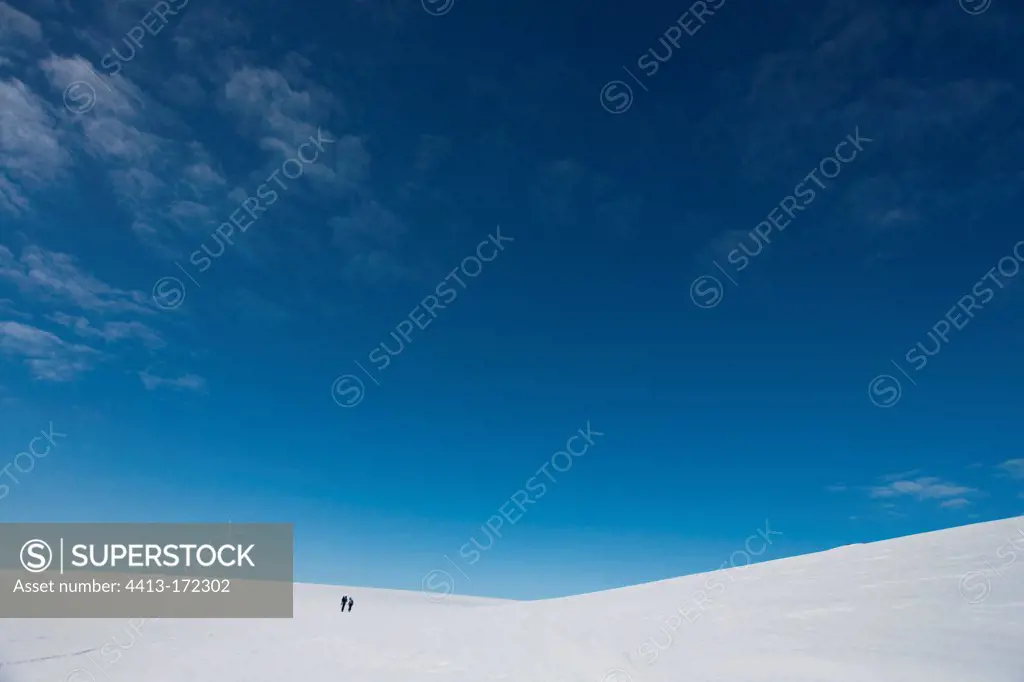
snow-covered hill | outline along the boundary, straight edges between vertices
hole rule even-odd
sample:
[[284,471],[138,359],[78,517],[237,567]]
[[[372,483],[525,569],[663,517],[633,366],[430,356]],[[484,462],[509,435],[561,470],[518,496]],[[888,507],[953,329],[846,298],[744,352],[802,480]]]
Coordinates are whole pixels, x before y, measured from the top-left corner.
[[[294,620],[235,621],[195,620],[0,620],[0,679],[7,682],[409,682],[432,679],[457,682],[1024,682],[1024,519],[1020,517],[698,575],[562,599],[522,602],[453,597],[440,602],[428,600],[422,593],[296,584]],[[353,594],[358,602],[353,613],[339,614],[337,605],[343,593]]]

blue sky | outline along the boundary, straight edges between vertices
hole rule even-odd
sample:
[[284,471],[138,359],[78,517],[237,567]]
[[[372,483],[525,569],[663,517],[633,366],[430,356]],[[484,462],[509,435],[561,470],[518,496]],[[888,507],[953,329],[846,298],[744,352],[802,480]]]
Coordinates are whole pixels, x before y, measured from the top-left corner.
[[[297,12],[282,2],[6,0],[0,3],[0,376],[2,520],[294,521],[298,580],[417,589],[430,570],[451,575],[457,592],[523,598],[566,595],[717,568],[769,523],[773,541],[761,560],[1016,515],[1024,502],[1024,462],[1019,446],[1024,230],[1021,226],[1021,9],[1006,1],[776,3],[769,9],[729,0],[643,6],[440,1],[310,3]],[[565,460],[555,453],[588,424],[594,435],[585,454]],[[503,515],[500,539],[489,538],[487,520]]]

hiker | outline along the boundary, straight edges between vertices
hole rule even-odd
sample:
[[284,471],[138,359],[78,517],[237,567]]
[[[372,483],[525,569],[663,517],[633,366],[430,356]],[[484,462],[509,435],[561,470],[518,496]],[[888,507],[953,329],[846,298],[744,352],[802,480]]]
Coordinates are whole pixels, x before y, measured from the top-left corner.
[[350,613],[354,604],[354,599],[350,598],[349,597],[348,608],[348,610]]
[[345,612],[345,609],[347,604],[349,600],[349,598],[347,595],[342,597],[341,604],[341,612]]

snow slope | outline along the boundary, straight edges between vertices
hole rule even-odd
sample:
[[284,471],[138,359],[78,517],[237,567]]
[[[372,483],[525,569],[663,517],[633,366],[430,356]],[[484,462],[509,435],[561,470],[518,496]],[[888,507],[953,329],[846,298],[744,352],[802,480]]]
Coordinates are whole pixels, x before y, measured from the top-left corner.
[[[1020,517],[636,586],[554,600],[520,602],[454,597],[436,603],[422,593],[296,584],[294,620],[160,620],[140,622],[101,620],[0,620],[0,678],[5,682],[408,682],[430,679],[462,682],[1024,682],[1024,517]],[[356,596],[355,611],[341,615],[337,605],[343,592]]]

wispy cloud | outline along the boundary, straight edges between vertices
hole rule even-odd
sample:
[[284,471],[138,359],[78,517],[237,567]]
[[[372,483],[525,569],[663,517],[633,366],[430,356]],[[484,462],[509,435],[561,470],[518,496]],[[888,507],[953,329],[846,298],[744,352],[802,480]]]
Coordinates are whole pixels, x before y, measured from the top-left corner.
[[615,236],[622,236],[632,232],[643,209],[644,203],[642,198],[624,190],[618,181],[593,169],[577,159],[566,158],[540,164],[529,196],[532,207],[538,219],[564,226],[581,219],[581,211],[586,212],[587,218]]
[[186,374],[182,376],[174,378],[161,377],[150,373],[147,371],[141,371],[138,375],[146,389],[152,391],[161,388],[167,388],[177,390],[201,391],[205,389],[206,385],[206,380],[196,374]]
[[47,317],[52,321],[73,330],[77,335],[84,338],[99,339],[109,343],[128,340],[137,339],[150,348],[160,348],[167,345],[158,333],[143,323],[135,321],[126,322],[118,321],[104,322],[101,327],[95,327],[85,317],[78,317],[62,313],[57,313]]
[[[243,66],[233,72],[222,88],[221,108],[233,116],[244,132],[257,135],[261,149],[275,153],[278,162],[294,155],[296,144],[318,135],[319,123],[329,116],[334,106],[334,96],[326,89],[306,79],[299,73],[292,74],[290,79],[282,72],[274,69]],[[335,174],[329,163],[313,164],[307,170],[310,176],[328,182],[333,181]],[[300,67],[309,66],[303,62]]]
[[[18,79],[0,80],[0,142],[0,213],[19,215],[31,211],[31,193],[45,188],[62,175],[70,160],[56,125],[57,120],[46,103]],[[4,42],[2,35],[4,18],[0,8],[0,45]]]
[[0,2],[0,56],[8,55],[19,57],[23,56],[22,48],[26,45],[42,41],[42,29],[40,23],[30,16],[14,8],[6,2]]
[[[179,51],[180,60],[170,72],[152,61],[134,62],[119,73],[99,75],[100,65],[67,49],[50,54],[48,40],[58,39],[88,44],[83,54],[104,54],[138,18],[113,2],[101,3],[90,25],[66,29],[50,16],[44,24],[0,1],[0,54],[15,38],[33,43],[32,68],[46,78],[40,91],[38,79],[0,80],[0,207],[0,213],[21,216],[34,210],[35,194],[52,197],[63,191],[56,183],[88,169],[108,184],[127,220],[119,220],[160,258],[179,259],[194,251],[249,195],[254,178],[265,179],[265,169],[295,155],[296,145],[311,138],[331,141],[331,152],[302,170],[310,179],[289,196],[291,207],[276,209],[275,220],[288,221],[288,211],[302,211],[302,199],[357,201],[363,206],[350,214],[329,209],[341,226],[335,246],[345,245],[347,263],[340,269],[351,279],[385,282],[405,277],[410,270],[395,238],[406,229],[368,186],[370,159],[363,135],[332,129],[343,107],[334,90],[320,82],[323,72],[301,54],[287,53],[273,67],[255,62],[254,54],[232,48],[252,35],[245,20],[216,6],[191,6],[165,40]],[[228,143],[233,155],[226,164],[204,145],[223,146],[223,136],[200,142],[186,117],[168,106],[169,102],[187,106],[206,102],[209,114],[223,117],[224,129],[239,136]],[[251,263],[268,261],[280,255],[280,233],[254,231],[235,251]],[[93,91],[86,116],[67,111],[58,102],[75,83]],[[55,294],[60,278],[34,280],[21,276],[19,286]],[[356,240],[349,228],[371,230],[374,239]],[[233,154],[252,154],[242,167]],[[52,11],[78,14],[67,4]],[[435,155],[427,155],[420,165],[428,169]],[[74,293],[81,305],[88,289]]]
[[333,217],[327,222],[332,231],[333,244],[346,254],[347,261],[344,267],[345,274],[352,279],[374,284],[390,283],[403,278],[410,272],[402,263],[398,254],[407,230],[402,221],[391,211],[374,200],[367,199],[361,202],[346,215]]
[[915,469],[894,474],[891,474],[879,477],[879,481],[886,483],[903,480],[916,476],[921,473],[921,469]]
[[7,318],[15,317],[23,319],[31,319],[32,316],[17,309],[14,301],[4,298],[0,298],[0,316]]
[[1024,480],[1024,458],[1008,459],[997,466],[1000,471],[1014,479]]
[[221,218],[216,208],[226,201],[225,181],[216,161],[198,141],[181,139],[175,131],[182,125],[175,113],[165,108],[124,74],[102,76],[98,83],[94,65],[84,58],[49,55],[39,64],[55,94],[63,93],[74,83],[87,83],[94,92],[87,116],[62,114],[60,130],[67,147],[77,150],[82,158],[101,165],[120,206],[132,216],[127,223],[141,240],[163,256],[179,255],[181,238],[193,243],[197,234],[215,228]]
[[29,369],[34,378],[46,381],[61,382],[70,381],[76,378],[82,373],[92,369],[102,357],[101,353],[85,345],[69,343],[52,333],[18,322],[6,321],[0,323],[0,352],[8,357],[19,358]]
[[7,247],[0,246],[0,280],[7,280],[13,284],[24,294],[39,300],[50,302],[69,302],[83,310],[101,313],[133,313],[150,314],[154,312],[149,300],[141,291],[126,290],[113,287],[85,272],[80,268],[76,259],[70,255],[51,251],[32,245],[24,249],[19,260]]
[[[946,500],[950,498],[958,498],[978,493],[977,489],[944,481],[936,477],[920,477],[913,479],[900,478],[888,481],[883,485],[868,487],[868,496],[875,499],[887,499],[905,497],[913,498],[918,501],[933,500]],[[883,481],[888,478],[893,477],[883,477]]]
[[[21,359],[34,378],[49,381],[69,381],[113,357],[96,346],[138,342],[151,352],[168,346],[162,334],[145,322],[157,320],[149,298],[139,291],[115,287],[85,271],[74,257],[32,245],[23,248],[20,259],[8,248],[0,245],[0,281],[12,284],[21,295],[21,300],[0,299],[0,309],[7,319],[0,330],[0,354]],[[202,387],[202,379],[189,374],[175,379],[166,379],[146,374],[142,382],[151,390],[158,386],[196,390]],[[58,326],[43,329],[28,323],[38,318]],[[59,311],[61,307],[73,307],[73,312]],[[35,315],[22,314],[21,309],[31,310]],[[68,340],[70,335],[78,337],[78,341]]]
[[[1009,112],[1018,111],[1024,92],[1006,71],[927,70],[952,54],[974,54],[979,43],[1020,39],[1020,21],[975,23],[969,32],[942,3],[927,9],[894,3],[829,0],[792,18],[793,40],[780,40],[778,51],[764,53],[750,72],[748,63],[737,69],[722,69],[716,74],[723,90],[745,99],[747,106],[737,107],[729,100],[719,115],[709,116],[707,137],[729,136],[735,139],[744,177],[757,184],[773,179],[791,165],[795,170],[838,129],[860,124],[868,137],[877,138],[898,161],[889,164],[866,166],[844,180],[831,208],[837,215],[827,228],[872,256],[871,262],[903,252],[922,229],[934,230],[951,211],[971,207],[961,215],[966,220],[998,202],[1015,199],[1019,171],[1003,160],[1021,155],[1024,139]],[[979,160],[967,176],[935,174],[934,165],[924,160],[932,148],[948,149],[967,139]]]

